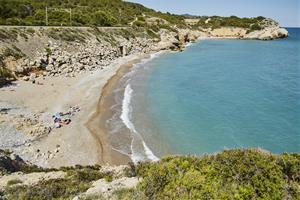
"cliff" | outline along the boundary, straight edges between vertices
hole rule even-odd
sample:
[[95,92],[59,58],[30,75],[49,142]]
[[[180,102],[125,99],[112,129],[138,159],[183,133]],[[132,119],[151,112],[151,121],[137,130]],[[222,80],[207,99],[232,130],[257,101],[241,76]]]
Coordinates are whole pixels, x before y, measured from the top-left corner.
[[0,59],[2,64],[1,69],[4,68],[11,77],[18,77],[28,81],[30,74],[34,72],[36,76],[57,76],[62,75],[70,78],[83,71],[92,71],[109,65],[117,58],[138,53],[148,53],[153,51],[157,51],[165,49],[176,49],[176,40],[174,36],[175,33],[165,30],[157,33],[151,32],[147,32],[146,29],[130,27],[122,28],[78,28],[28,27],[5,27],[0,29],[0,55]]
[[225,27],[216,29],[209,31],[208,30],[208,35],[212,37],[223,38],[229,38],[248,39],[268,40],[270,40],[288,37],[288,31],[285,29],[278,26],[275,26],[271,27],[267,27],[261,30],[257,30],[252,32],[248,32],[247,29],[242,28],[230,27]]
[[249,32],[247,29],[236,27],[225,27],[214,29],[192,29],[188,28],[171,30],[162,28],[155,31],[151,29],[134,27],[118,28],[81,28],[25,27],[8,27],[0,28],[0,53],[1,77],[6,77],[12,79],[22,76],[24,80],[29,80],[30,72],[35,71],[40,75],[49,76],[56,76],[60,75],[69,76],[75,76],[76,73],[87,70],[92,71],[98,68],[107,66],[116,58],[140,52],[147,53],[155,51],[173,49],[171,50],[183,49],[186,43],[195,41],[200,38],[227,38],[268,40],[287,37],[288,31],[278,26],[268,26],[263,29]]

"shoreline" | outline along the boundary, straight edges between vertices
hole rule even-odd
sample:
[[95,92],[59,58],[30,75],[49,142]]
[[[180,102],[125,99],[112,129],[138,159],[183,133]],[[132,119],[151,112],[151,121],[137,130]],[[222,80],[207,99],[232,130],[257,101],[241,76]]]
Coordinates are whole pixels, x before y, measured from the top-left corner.
[[136,58],[132,59],[129,61],[120,65],[117,71],[107,82],[102,89],[100,97],[96,106],[96,110],[85,125],[93,136],[97,141],[100,147],[101,151],[101,155],[100,155],[102,163],[108,163],[114,165],[126,164],[131,161],[130,157],[115,150],[111,146],[108,137],[109,137],[107,128],[105,126],[107,118],[112,112],[108,109],[108,105],[112,99],[111,99],[110,95],[115,85],[121,77],[123,77],[126,73],[133,65],[138,63],[149,55],[145,54],[146,55],[140,55]]
[[[91,117],[89,121],[85,124],[93,136],[99,143],[101,147],[102,154],[101,155],[101,162],[106,163],[112,165],[117,165],[128,164],[128,162],[134,162],[134,159],[132,159],[130,154],[123,153],[115,149],[111,146],[108,138],[109,131],[105,126],[106,122],[109,118],[107,117],[113,112],[108,109],[109,102],[112,101],[112,96],[111,94],[117,83],[128,71],[133,65],[141,63],[145,59],[151,57],[151,55],[159,53],[164,51],[167,52],[167,50],[160,50],[147,54],[139,55],[138,57],[130,60],[120,65],[118,70],[114,75],[110,77],[106,84],[103,86],[101,94],[99,100],[97,104],[97,110]],[[196,40],[191,42],[186,42],[182,51],[184,51],[191,46],[196,43],[200,42],[204,40],[250,40],[248,39],[242,39],[238,37],[213,37],[200,37]],[[132,139],[130,135],[131,130],[127,127],[128,130],[121,133],[127,135],[124,140],[128,140]],[[146,143],[142,139],[144,149],[148,148]],[[127,84],[121,86],[124,91]]]
[[[110,140],[115,139],[110,134],[110,130],[108,130],[107,123],[112,117],[115,113],[111,108],[117,103],[115,99],[113,94],[116,87],[123,95],[126,89],[126,85],[121,84],[120,86],[116,86],[122,78],[128,73],[130,73],[130,69],[137,64],[142,64],[144,60],[151,59],[153,54],[154,55],[165,51],[160,51],[151,53],[139,55],[137,58],[132,59],[127,62],[122,64],[119,68],[115,75],[112,76],[103,87],[101,95],[97,104],[97,110],[93,114],[85,125],[96,140],[97,140],[101,150],[101,163],[107,163],[111,165],[118,165],[127,164],[130,162],[135,162],[135,159],[131,156],[133,156],[133,150],[131,145],[131,154],[127,153],[115,148]],[[122,118],[122,122],[124,125],[126,130],[121,130],[118,136],[124,145],[131,144],[132,146],[132,141],[134,140],[132,131],[125,123]],[[144,141],[143,142],[144,147],[148,148]]]

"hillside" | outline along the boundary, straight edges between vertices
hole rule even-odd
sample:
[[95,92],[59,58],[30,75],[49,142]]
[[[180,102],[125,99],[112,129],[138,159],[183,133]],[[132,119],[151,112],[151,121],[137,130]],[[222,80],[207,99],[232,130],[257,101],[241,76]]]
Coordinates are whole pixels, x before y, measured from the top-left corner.
[[[78,166],[70,168],[52,169],[44,169],[29,165],[13,171],[4,168],[0,169],[7,174],[0,181],[0,197],[2,196],[6,199],[17,199],[18,196],[22,199],[71,199],[77,196],[77,199],[295,199],[299,199],[300,195],[300,158],[299,154],[286,154],[276,155],[254,149],[247,150],[230,150],[214,155],[206,155],[202,157],[185,156],[167,157],[156,163],[141,163],[135,167],[134,165],[106,168],[108,167],[94,166],[84,167]],[[3,166],[3,159],[0,159],[0,166]],[[19,170],[18,174],[11,172]]]
[[[15,25],[46,25],[46,6],[48,9],[48,25],[59,25],[90,26],[94,25],[101,26],[124,25],[135,19],[134,16],[142,15],[142,12],[151,12],[151,10],[146,8],[141,5],[132,3],[124,2],[120,0],[60,0],[37,1],[29,0],[1,0],[0,11],[1,14],[0,19],[0,24]],[[70,9],[72,13],[70,22]]]
[[[56,26],[126,26],[134,22],[135,25],[140,26],[148,26],[147,18],[151,18],[156,25],[166,27],[189,28],[198,29],[199,27],[204,28],[210,28],[214,29],[222,27],[236,27],[247,28],[249,31],[260,30],[269,25],[270,20],[263,17],[249,18],[240,18],[235,16],[227,17],[214,16],[210,17],[203,17],[184,15],[176,15],[168,13],[161,13],[145,7],[139,4],[118,0],[51,0],[45,1],[23,0],[1,0],[0,9],[0,25],[24,25],[29,26],[33,25],[38,26],[46,26],[44,25]],[[194,19],[193,23],[186,23],[185,19]],[[46,7],[47,9],[47,16],[46,13]]]

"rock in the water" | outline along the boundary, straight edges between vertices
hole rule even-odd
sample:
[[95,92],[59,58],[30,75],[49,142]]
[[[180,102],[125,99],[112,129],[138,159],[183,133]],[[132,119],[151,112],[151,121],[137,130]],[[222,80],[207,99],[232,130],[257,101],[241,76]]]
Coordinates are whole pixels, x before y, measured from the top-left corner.
[[288,31],[286,29],[276,26],[274,27],[269,27],[261,30],[255,31],[249,33],[244,36],[245,39],[253,39],[266,40],[270,40],[280,38],[288,37]]

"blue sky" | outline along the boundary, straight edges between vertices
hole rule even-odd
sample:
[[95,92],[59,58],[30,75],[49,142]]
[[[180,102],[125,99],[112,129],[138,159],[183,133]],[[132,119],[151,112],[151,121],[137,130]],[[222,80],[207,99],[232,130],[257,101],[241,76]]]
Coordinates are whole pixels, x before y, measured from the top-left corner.
[[299,17],[299,0],[126,0],[128,1],[140,3],[148,7],[164,12],[169,12],[177,14],[185,14],[187,13],[195,15],[207,15],[209,16],[214,15],[227,16],[234,15],[242,17],[264,16],[272,18],[278,21],[281,26],[290,27],[300,27]]

